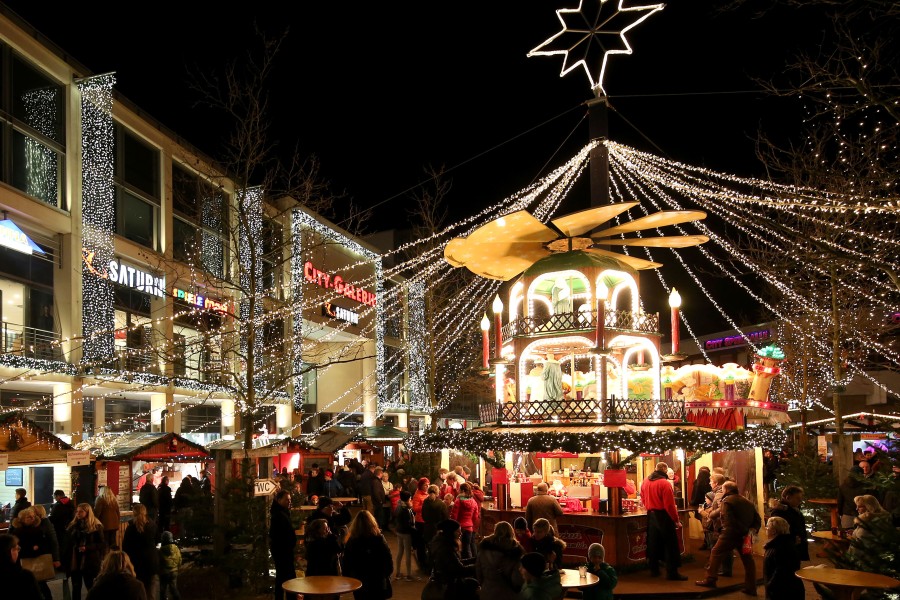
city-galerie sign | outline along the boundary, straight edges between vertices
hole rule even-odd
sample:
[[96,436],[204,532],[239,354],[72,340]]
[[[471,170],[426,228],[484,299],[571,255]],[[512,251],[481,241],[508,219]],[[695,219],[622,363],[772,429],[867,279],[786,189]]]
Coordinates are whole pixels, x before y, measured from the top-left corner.
[[340,274],[334,274],[315,268],[311,261],[307,261],[304,265],[303,271],[304,279],[308,282],[329,290],[333,290],[338,294],[346,297],[365,305],[376,306],[376,294],[356,286],[352,283],[344,280]]

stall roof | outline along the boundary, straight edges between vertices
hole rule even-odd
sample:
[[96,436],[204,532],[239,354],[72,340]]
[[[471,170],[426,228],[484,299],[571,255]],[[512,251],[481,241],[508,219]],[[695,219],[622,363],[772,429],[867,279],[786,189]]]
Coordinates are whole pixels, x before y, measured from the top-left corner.
[[[300,450],[311,450],[307,441],[299,438],[282,438],[254,447],[247,454],[251,457],[258,457],[273,456],[293,450],[290,446],[294,446]],[[209,452],[224,451],[228,451],[232,453],[231,458],[243,458],[245,453],[243,440],[216,440],[207,445]]]
[[333,427],[319,433],[307,441],[312,448],[319,450],[325,453],[333,453],[347,445],[353,436],[354,429],[347,430]]
[[24,416],[23,412],[16,411],[0,414],[0,451],[4,452],[35,451],[65,451],[72,450],[71,446],[56,436],[44,430],[34,422]]
[[194,461],[209,457],[208,451],[202,446],[184,438],[176,433],[164,433],[132,432],[108,438],[108,442],[104,447],[96,449],[99,459],[116,461],[133,460],[155,460]]
[[401,441],[407,437],[407,433],[392,426],[384,425],[380,426],[372,426],[363,428],[356,437],[369,442],[386,441]]

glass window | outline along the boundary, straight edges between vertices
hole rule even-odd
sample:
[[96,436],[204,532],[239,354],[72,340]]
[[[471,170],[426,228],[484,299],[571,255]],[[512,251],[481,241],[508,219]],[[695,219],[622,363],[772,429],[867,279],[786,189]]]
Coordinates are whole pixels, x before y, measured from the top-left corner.
[[0,390],[0,412],[24,411],[27,418],[34,422],[45,431],[53,432],[53,419],[52,396],[43,394],[17,391],[13,390]]
[[126,129],[117,125],[116,177],[126,184],[157,200],[160,196],[159,165],[159,151],[145,143]]
[[17,56],[13,56],[11,72],[12,114],[16,119],[32,128],[42,135],[60,144],[64,144],[62,100],[62,87]]
[[105,432],[149,431],[151,404],[149,400],[136,400],[121,398],[108,398],[105,403]]
[[221,427],[221,407],[210,405],[195,405],[184,407],[182,414],[182,431],[186,434],[200,433],[219,434]]
[[196,252],[196,227],[178,218],[173,218],[173,255],[176,260],[188,263],[193,262]]
[[61,207],[61,155],[48,146],[35,139],[16,130],[13,134],[12,147],[13,168],[12,185],[23,192],[52,206]]
[[215,277],[225,277],[227,273],[226,266],[228,262],[228,198],[226,194],[199,176],[173,163],[173,209],[176,213],[193,222],[192,231],[190,235],[186,227],[175,224],[174,246],[173,250],[177,259],[192,262],[197,256],[196,250],[188,253],[188,247],[199,248],[199,265]]
[[156,248],[155,235],[155,227],[157,210],[155,206],[119,187],[117,191],[116,212],[116,230],[118,234],[132,241],[151,248]]

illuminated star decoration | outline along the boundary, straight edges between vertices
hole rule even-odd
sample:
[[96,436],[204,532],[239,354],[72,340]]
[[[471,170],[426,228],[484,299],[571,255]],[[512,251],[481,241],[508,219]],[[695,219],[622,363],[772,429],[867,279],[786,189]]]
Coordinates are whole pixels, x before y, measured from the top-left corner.
[[[547,56],[560,54],[565,57],[560,77],[581,66],[584,70],[596,95],[603,96],[607,94],[602,86],[608,58],[610,54],[632,54],[632,49],[625,36],[627,32],[642,22],[654,13],[664,8],[665,4],[657,4],[624,8],[623,4],[625,0],[618,0],[618,6],[614,7],[613,0],[586,0],[592,4],[596,4],[596,12],[592,20],[582,9],[585,0],[580,0],[577,8],[560,9],[556,11],[564,29],[529,52],[528,56]],[[598,72],[592,72],[591,65],[600,65]]]

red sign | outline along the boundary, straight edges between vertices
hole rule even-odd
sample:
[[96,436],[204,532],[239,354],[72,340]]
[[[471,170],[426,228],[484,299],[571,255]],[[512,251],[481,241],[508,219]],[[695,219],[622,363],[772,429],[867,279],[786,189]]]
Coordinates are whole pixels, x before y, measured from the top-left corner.
[[372,306],[376,306],[376,295],[373,293],[358,287],[351,283],[346,281],[338,274],[332,274],[315,268],[311,262],[307,261],[304,265],[304,279],[308,282],[317,285],[326,289],[332,289],[337,293],[346,297],[367,305]]
[[[628,539],[628,551],[627,556],[629,560],[636,562],[646,560],[647,538],[647,525],[637,526],[629,524],[627,537]],[[680,554],[684,554],[685,550],[684,539],[684,527],[676,529],[676,533],[678,540]]]
[[578,454],[573,453],[561,452],[540,452],[535,455],[536,458],[549,458],[553,459],[564,458],[578,458]]
[[576,556],[581,558],[586,561],[588,550],[591,544],[596,543],[602,544],[604,532],[600,529],[570,524],[559,524],[559,530],[558,537],[564,540],[566,544],[565,553],[566,556]]

